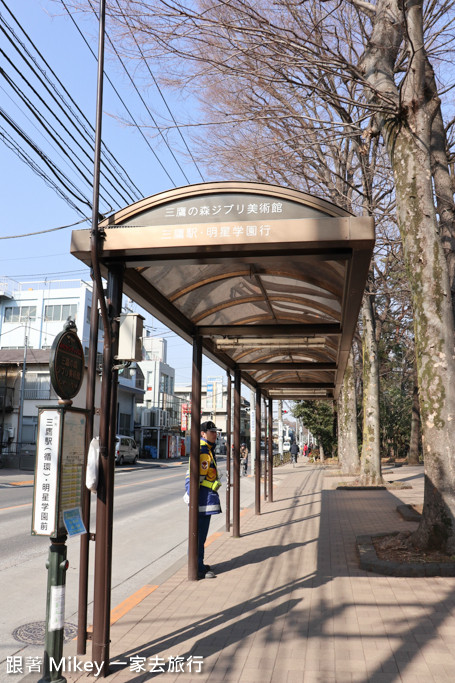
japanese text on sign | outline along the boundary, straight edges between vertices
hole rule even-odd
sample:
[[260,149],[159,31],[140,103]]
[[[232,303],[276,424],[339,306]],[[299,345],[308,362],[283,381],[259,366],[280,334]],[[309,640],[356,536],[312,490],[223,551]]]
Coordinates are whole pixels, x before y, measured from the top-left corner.
[[58,490],[57,486],[58,478],[58,466],[60,419],[60,413],[56,410],[47,410],[40,413],[37,447],[35,482],[35,491],[32,524],[32,534],[49,536],[54,533],[57,507]]

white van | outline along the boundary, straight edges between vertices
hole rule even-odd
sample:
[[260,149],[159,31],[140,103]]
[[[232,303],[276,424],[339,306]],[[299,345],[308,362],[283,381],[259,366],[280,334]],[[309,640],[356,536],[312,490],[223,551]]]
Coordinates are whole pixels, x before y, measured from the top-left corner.
[[287,452],[290,451],[290,447],[291,445],[289,441],[284,441],[283,444],[283,452]]
[[125,462],[135,463],[137,461],[139,450],[134,439],[128,436],[118,435],[116,436],[115,453],[115,464],[121,465]]

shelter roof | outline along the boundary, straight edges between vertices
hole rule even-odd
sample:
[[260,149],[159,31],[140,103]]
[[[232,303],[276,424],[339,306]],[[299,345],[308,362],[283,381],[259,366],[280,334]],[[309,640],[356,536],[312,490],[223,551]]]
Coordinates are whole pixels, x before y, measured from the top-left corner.
[[[243,380],[252,387],[260,386],[268,396],[293,398],[336,397],[340,388],[363,294],[374,243],[373,219],[366,217],[355,217],[331,203],[291,189],[257,183],[218,182],[182,187],[144,199],[115,213],[99,225],[104,234],[100,258],[104,276],[112,263],[124,262],[124,292],[153,315],[188,341],[200,334],[207,355],[226,368],[240,368]],[[90,230],[76,230],[72,236],[71,252],[87,264],[91,263]]]

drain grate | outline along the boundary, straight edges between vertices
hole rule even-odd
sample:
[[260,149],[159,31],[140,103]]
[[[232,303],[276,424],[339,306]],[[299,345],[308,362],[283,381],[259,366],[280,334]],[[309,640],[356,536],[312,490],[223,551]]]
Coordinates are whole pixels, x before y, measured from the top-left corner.
[[[19,642],[29,645],[45,645],[45,621],[42,622],[35,622],[23,625],[15,629],[12,634],[13,638]],[[64,623],[64,641],[66,642],[71,640],[77,636],[77,626],[70,623]]]

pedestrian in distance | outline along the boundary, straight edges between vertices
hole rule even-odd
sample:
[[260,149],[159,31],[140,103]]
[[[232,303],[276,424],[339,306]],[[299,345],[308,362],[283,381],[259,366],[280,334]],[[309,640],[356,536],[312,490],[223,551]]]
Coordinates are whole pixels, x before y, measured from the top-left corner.
[[248,460],[249,452],[247,446],[243,443],[240,448],[240,457],[242,468],[242,472],[243,476],[247,476]]
[[291,444],[290,451],[291,457],[293,465],[295,465],[297,461],[297,457],[299,452],[299,447],[296,441],[295,441]]
[[[221,513],[221,506],[218,491],[221,486],[215,455],[215,448],[217,437],[217,429],[213,421],[206,421],[201,424],[199,467],[198,517],[198,579],[217,577],[210,567],[204,563],[204,547],[208,532],[212,515]],[[186,475],[185,486],[187,496],[189,496],[190,488],[190,467]]]

